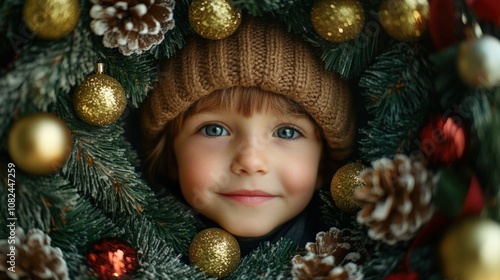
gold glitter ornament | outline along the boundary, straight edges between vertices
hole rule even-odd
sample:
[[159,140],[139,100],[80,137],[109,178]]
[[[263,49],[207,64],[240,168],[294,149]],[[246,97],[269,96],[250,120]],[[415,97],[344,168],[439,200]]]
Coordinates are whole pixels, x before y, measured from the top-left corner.
[[235,32],[241,23],[242,16],[241,11],[236,11],[229,0],[193,0],[189,8],[188,16],[189,22],[194,31],[201,36],[208,39],[222,39],[229,36]]
[[429,17],[429,5],[428,0],[383,0],[379,7],[379,16],[380,22],[386,32],[393,38],[400,41],[414,41],[421,37],[427,29]]
[[363,8],[359,1],[355,0],[318,0],[313,5],[311,9],[311,22],[316,33],[326,40],[335,43],[341,43],[356,38],[364,26],[365,22],[365,17]]
[[353,196],[355,189],[359,187],[364,185],[364,183],[359,176],[361,172],[368,168],[360,162],[353,162],[345,165],[337,170],[332,179],[330,187],[330,191],[332,198],[337,206],[343,211],[349,213],[353,213],[361,208],[354,200]]
[[89,124],[97,126],[101,126],[110,124],[116,121],[121,115],[125,109],[127,101],[124,89],[117,80],[103,73],[104,71],[104,64],[98,62],[97,67],[97,73],[88,77],[75,91],[74,98],[74,107],[77,114],[80,119]]
[[189,248],[189,258],[191,265],[196,267],[210,277],[224,278],[230,275],[236,268],[240,259],[240,249],[237,241],[230,233],[218,228],[210,228],[202,231],[197,234],[192,241]]
[[466,218],[447,231],[440,243],[439,250],[443,275],[445,279],[482,280],[487,280],[500,279],[500,225],[496,222],[492,220],[484,218]]
[[34,113],[23,117],[15,122],[12,126],[8,135],[8,151],[11,158],[17,167],[28,173],[35,175],[46,175],[58,170],[64,165],[68,158],[72,147],[72,136],[70,131],[65,122],[54,115],[47,113]]
[[78,0],[27,0],[23,7],[23,18],[27,26],[34,34],[36,36],[43,39],[59,39],[64,37],[74,30],[79,20],[80,13],[80,9]]

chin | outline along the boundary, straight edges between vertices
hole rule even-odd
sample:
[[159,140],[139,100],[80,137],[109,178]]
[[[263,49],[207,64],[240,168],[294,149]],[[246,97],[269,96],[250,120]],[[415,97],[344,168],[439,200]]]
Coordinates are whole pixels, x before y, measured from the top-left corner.
[[275,228],[266,227],[262,225],[256,226],[252,226],[230,225],[221,225],[221,227],[230,233],[235,236],[242,237],[260,237],[268,234],[274,230]]

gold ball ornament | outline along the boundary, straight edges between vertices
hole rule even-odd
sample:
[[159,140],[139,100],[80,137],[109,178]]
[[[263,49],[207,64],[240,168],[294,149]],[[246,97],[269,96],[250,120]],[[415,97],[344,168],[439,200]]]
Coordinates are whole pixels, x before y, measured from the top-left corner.
[[311,22],[316,33],[326,40],[335,43],[341,43],[356,38],[364,26],[365,22],[365,17],[363,8],[359,1],[355,0],[318,0],[313,5],[311,9]]
[[500,225],[492,220],[484,218],[468,218],[460,222],[449,230],[444,236],[440,244],[439,250],[441,261],[442,270],[446,279],[481,280],[495,280],[500,279]]
[[400,41],[414,41],[418,39],[426,32],[429,18],[429,5],[428,0],[383,0],[379,7],[379,16],[380,22],[386,32],[393,38]]
[[349,213],[353,213],[361,208],[354,200],[353,196],[355,189],[364,185],[364,183],[359,176],[361,172],[367,169],[367,166],[366,166],[360,162],[353,162],[345,165],[336,171],[332,179],[330,187],[330,192],[333,200],[338,207],[343,211]]
[[121,116],[125,109],[127,101],[124,89],[117,80],[103,73],[104,69],[104,65],[100,62],[97,66],[97,73],[88,77],[75,91],[73,101],[75,110],[79,118],[85,122],[92,125],[99,126],[107,125],[113,123]]
[[235,32],[241,23],[242,17],[241,11],[236,11],[229,0],[193,0],[189,8],[188,17],[190,25],[197,34],[205,38],[217,40],[218,39],[222,39],[229,36]]
[[70,131],[65,122],[53,115],[48,113],[35,113],[23,117],[15,122],[10,129],[8,137],[8,152],[13,162],[21,169],[28,173],[35,175],[47,175],[57,170],[64,165],[69,156],[72,146],[72,136]]
[[210,228],[202,231],[197,234],[192,241],[189,248],[189,258],[191,265],[196,267],[210,277],[223,278],[229,276],[236,268],[240,259],[240,249],[237,241],[230,233],[218,228]]
[[80,13],[80,9],[78,0],[27,0],[23,7],[23,18],[28,27],[34,34],[36,36],[43,39],[59,39],[65,37],[75,29],[79,20]]
[[472,87],[491,88],[500,84],[500,41],[495,37],[488,35],[484,35],[478,39],[468,40],[461,43],[458,48],[456,61],[457,65],[457,71],[463,82]]

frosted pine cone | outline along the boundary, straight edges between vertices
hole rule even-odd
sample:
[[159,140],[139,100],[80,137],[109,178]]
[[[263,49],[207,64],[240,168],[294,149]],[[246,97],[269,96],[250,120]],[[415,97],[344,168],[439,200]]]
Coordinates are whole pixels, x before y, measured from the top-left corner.
[[[14,238],[0,240],[0,279],[58,279],[62,280],[69,279],[67,264],[63,258],[62,251],[58,248],[51,247],[51,238],[38,229],[31,229],[26,235],[21,228],[17,228]],[[11,246],[15,246],[15,258],[11,260],[12,250]],[[15,264],[14,272],[11,271],[12,264]],[[8,262],[13,260],[13,263]]]
[[366,252],[362,246],[362,240],[352,235],[350,231],[346,229],[340,230],[333,227],[327,232],[318,232],[315,243],[307,243],[306,248],[308,252],[305,256],[295,256],[292,260],[293,267],[292,272],[294,279],[314,279],[337,280],[359,280],[363,278],[362,267],[360,265],[364,260]]
[[389,244],[394,244],[399,241],[412,239],[424,223],[429,221],[433,214],[434,210],[431,203],[434,184],[433,176],[426,168],[423,162],[411,159],[405,155],[397,154],[392,161],[386,157],[373,162],[372,167],[362,172],[360,176],[365,185],[355,190],[354,199],[363,208],[358,212],[357,221],[369,227],[368,235],[374,240],[382,240]]
[[174,27],[173,11],[174,7],[174,0],[91,0],[93,5],[90,11],[90,15],[93,19],[91,23],[91,30],[98,36],[104,35],[103,40],[104,47],[113,48],[118,47],[121,53],[125,55],[131,55],[133,52],[139,54],[162,42],[164,38],[164,33]]

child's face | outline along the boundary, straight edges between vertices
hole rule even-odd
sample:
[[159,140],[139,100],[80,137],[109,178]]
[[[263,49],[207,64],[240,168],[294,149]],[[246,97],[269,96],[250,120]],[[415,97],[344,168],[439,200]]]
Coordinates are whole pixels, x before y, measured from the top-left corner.
[[309,202],[318,183],[318,167],[322,151],[322,142],[313,122],[305,116],[301,117],[281,115],[272,112],[256,113],[247,118],[233,110],[212,110],[195,114],[187,118],[182,129],[174,140],[174,151],[177,161],[179,181],[183,195],[190,205],[231,233],[237,236],[253,237],[265,235],[291,219],[303,211]]

